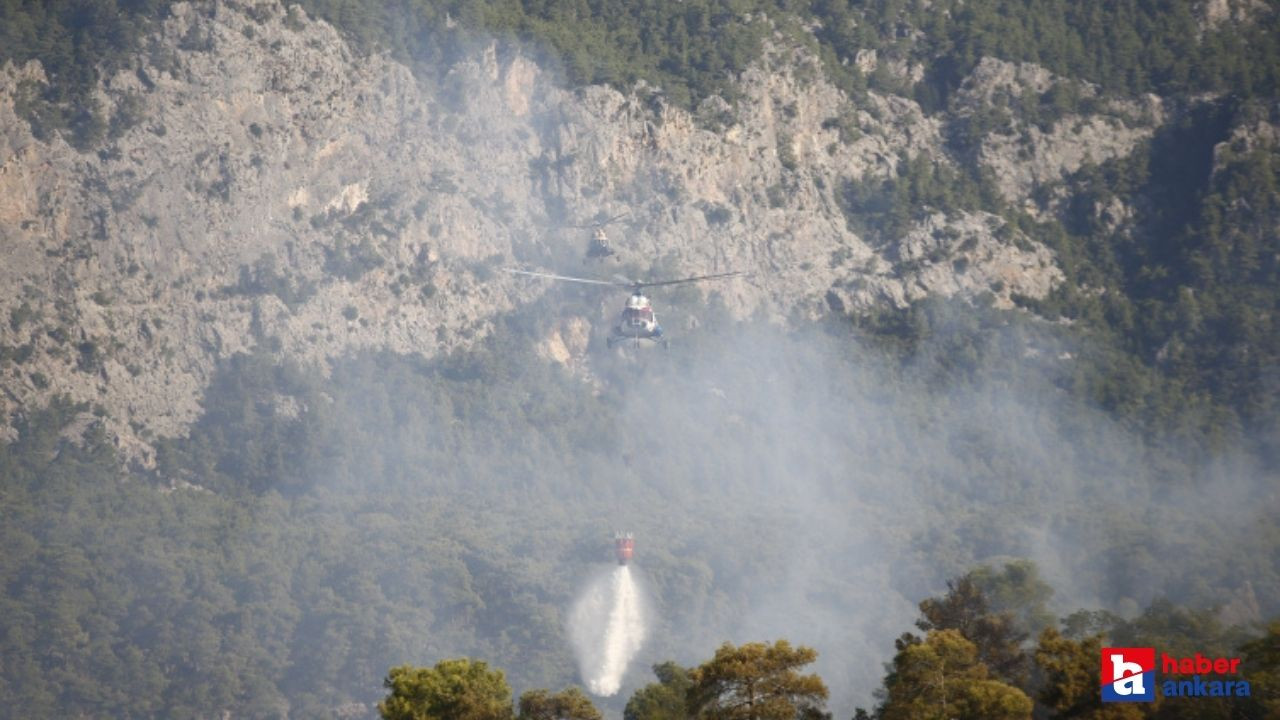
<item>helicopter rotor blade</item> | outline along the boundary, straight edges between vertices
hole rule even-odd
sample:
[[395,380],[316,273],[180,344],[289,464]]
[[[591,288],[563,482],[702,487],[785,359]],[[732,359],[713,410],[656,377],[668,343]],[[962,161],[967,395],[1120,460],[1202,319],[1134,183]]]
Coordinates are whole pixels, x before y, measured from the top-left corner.
[[604,227],[613,223],[629,215],[630,211],[625,211],[607,219],[603,220],[577,224],[573,224],[567,227],[582,229]]
[[633,283],[630,287],[640,288],[671,285],[742,276],[746,274],[740,271],[729,272],[684,278],[680,279],[658,281],[640,282]]
[[632,287],[631,283],[622,283],[581,278],[522,270],[511,268],[503,268],[503,270],[510,273],[578,283],[616,287]]

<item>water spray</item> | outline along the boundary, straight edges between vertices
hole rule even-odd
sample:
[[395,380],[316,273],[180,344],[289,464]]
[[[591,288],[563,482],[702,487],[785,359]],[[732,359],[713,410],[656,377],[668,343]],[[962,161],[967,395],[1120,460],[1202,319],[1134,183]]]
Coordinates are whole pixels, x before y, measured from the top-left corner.
[[647,631],[644,598],[628,564],[633,555],[634,539],[630,533],[618,533],[615,539],[615,550],[618,566],[607,572],[598,574],[591,580],[573,608],[569,620],[569,634],[578,660],[580,673],[589,691],[598,696],[612,696],[618,692],[628,666],[643,644]]

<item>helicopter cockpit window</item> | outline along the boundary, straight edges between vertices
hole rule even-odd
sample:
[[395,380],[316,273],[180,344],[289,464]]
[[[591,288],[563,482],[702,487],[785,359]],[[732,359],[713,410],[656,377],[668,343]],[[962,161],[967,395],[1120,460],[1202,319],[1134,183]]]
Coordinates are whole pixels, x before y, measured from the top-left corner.
[[652,321],[653,317],[653,312],[652,308],[625,308],[623,318],[625,322],[635,325],[646,323]]

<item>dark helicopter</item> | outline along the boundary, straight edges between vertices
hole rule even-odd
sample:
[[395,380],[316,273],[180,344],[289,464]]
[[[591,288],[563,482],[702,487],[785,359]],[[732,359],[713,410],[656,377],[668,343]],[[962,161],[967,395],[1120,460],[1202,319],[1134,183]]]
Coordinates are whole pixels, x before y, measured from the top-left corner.
[[507,268],[506,272],[563,281],[631,289],[631,294],[607,340],[607,345],[611,348],[619,342],[630,340],[637,344],[642,340],[649,340],[668,348],[668,342],[658,321],[650,300],[642,292],[644,288],[688,283],[742,276],[745,274],[737,271],[669,280],[651,281],[629,281],[623,280],[611,281],[590,279]]
[[628,211],[613,216],[593,222],[574,224],[567,226],[578,229],[589,229],[593,231],[584,259],[584,264],[594,260],[598,261],[608,258],[616,258],[616,251],[610,246],[608,237],[605,230],[606,227],[628,216]]

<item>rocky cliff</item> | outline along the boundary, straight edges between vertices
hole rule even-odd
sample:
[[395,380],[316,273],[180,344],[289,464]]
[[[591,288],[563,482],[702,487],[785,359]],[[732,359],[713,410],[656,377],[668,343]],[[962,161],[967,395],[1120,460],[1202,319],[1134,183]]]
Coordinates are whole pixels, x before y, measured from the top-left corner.
[[[332,27],[278,3],[179,3],[127,69],[101,80],[98,98],[112,119],[110,138],[94,152],[79,152],[55,136],[37,140],[23,103],[46,77],[38,63],[0,68],[0,319],[4,362],[0,413],[7,418],[58,393],[95,404],[129,459],[149,466],[154,437],[180,435],[200,411],[201,394],[219,358],[262,349],[323,368],[327,358],[369,348],[430,355],[467,344],[489,332],[492,318],[544,293],[547,286],[494,271],[516,265],[577,274],[751,272],[714,288],[734,313],[777,318],[859,312],[933,295],[980,297],[1008,308],[1014,296],[1042,297],[1064,278],[1052,253],[991,212],[922,210],[892,233],[869,230],[849,201],[852,190],[897,177],[913,160],[942,171],[968,161],[991,175],[1004,201],[1037,213],[1053,212],[1054,185],[1083,165],[1128,153],[1165,120],[1160,99],[1091,102],[1065,116],[1037,124],[1019,110],[1019,99],[1051,92],[1062,80],[1033,65],[982,61],[944,112],[928,115],[911,99],[870,91],[855,100],[828,83],[816,58],[779,33],[739,83],[745,97],[734,108],[714,97],[691,113],[673,106],[654,87],[567,89],[525,54],[482,43],[468,59],[423,77],[383,56],[355,54]],[[607,230],[614,255],[597,263],[584,257],[591,231],[573,227],[621,215]],[[574,319],[572,341],[550,339],[548,356],[578,363],[592,330]],[[599,329],[616,308],[604,301],[586,320]],[[971,128],[970,156],[955,149],[957,127]],[[1068,90],[1091,98],[1097,91],[1076,83]]]

